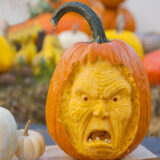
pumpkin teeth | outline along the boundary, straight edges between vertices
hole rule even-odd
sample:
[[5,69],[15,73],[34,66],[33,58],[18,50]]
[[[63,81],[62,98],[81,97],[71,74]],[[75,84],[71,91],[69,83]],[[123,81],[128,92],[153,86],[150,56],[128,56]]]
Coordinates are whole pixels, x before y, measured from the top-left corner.
[[91,133],[90,134],[88,138],[88,142],[97,141],[104,141],[111,144],[112,143],[111,138],[111,136],[109,132],[105,131],[95,131]]
[[111,143],[111,140],[109,140],[108,143]]
[[108,139],[105,139],[105,142],[108,142]]
[[96,137],[96,140],[100,140],[100,137]]
[[92,139],[90,138],[87,140],[90,142],[92,142]]

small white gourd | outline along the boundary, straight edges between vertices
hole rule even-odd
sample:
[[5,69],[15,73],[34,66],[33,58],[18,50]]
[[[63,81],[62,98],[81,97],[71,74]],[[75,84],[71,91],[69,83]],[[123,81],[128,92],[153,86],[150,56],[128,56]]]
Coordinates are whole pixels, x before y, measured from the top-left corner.
[[15,152],[16,157],[20,159],[21,160],[36,160],[43,155],[43,154],[45,150],[45,142],[41,134],[37,132],[32,130],[28,130],[30,125],[31,125],[31,121],[29,120],[26,125],[25,129],[22,129],[18,130],[18,143],[16,153]]
[[10,112],[6,109],[2,107],[0,107],[0,160],[11,160],[16,150],[17,142],[17,135],[16,133],[17,129],[17,125],[14,118]]
[[80,42],[90,42],[90,40],[89,36],[85,33],[81,31],[78,31],[78,27],[76,24],[74,27],[73,25],[73,30],[64,31],[59,34],[58,37],[59,40],[61,45],[64,50],[68,48],[75,43]]

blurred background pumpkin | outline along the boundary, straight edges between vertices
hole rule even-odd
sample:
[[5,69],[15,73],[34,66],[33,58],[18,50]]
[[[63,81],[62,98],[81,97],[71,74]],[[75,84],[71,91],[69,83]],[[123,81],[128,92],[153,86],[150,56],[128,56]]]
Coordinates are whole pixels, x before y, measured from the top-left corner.
[[150,52],[146,55],[145,56],[143,60],[143,63],[147,72],[149,80],[152,85],[160,85],[160,50],[158,50]]
[[7,72],[11,67],[13,62],[14,54],[14,53],[11,49],[11,48],[4,37],[0,36],[0,72]]

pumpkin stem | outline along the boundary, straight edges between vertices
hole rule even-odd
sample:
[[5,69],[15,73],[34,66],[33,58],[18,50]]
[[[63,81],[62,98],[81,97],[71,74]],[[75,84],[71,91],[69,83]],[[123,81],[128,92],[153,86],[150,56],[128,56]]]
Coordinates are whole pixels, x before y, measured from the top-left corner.
[[122,13],[120,13],[117,18],[116,29],[116,30],[118,33],[123,31],[124,29],[124,25],[125,21],[124,16]]
[[31,124],[31,120],[28,120],[28,121],[25,127],[24,132],[24,136],[29,136],[28,131]]
[[111,42],[107,39],[102,23],[100,19],[97,15],[91,8],[84,4],[79,2],[68,2],[70,3],[66,3],[57,9],[52,16],[51,21],[51,23],[55,26],[57,26],[58,22],[62,16],[68,12],[74,12],[78,13],[84,17],[86,19],[90,26],[92,32],[93,40],[99,43]]
[[72,30],[73,34],[75,34],[78,30],[79,26],[80,25],[77,24],[73,25]]

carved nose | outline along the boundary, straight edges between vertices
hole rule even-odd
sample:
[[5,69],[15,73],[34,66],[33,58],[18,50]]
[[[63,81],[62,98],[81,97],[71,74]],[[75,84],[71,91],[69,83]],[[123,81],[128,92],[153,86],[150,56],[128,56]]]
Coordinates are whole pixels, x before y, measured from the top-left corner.
[[93,111],[93,115],[96,117],[105,118],[109,117],[109,113],[101,110],[95,110],[97,111]]

